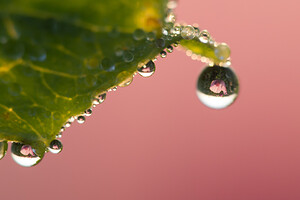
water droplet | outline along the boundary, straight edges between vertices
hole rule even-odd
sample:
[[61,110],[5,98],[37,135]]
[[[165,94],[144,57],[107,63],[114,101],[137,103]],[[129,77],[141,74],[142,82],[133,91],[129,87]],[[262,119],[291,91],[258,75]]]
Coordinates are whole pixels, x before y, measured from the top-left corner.
[[172,53],[173,51],[173,47],[171,45],[166,48],[167,52]]
[[174,13],[171,11],[171,13],[170,11],[165,19],[165,22],[168,23],[175,23],[176,20],[175,17]]
[[115,91],[113,92],[117,91],[117,86],[116,86],[112,88],[112,91]]
[[123,51],[122,48],[119,47],[115,49],[115,52],[116,56],[120,57],[121,56],[123,55]]
[[149,32],[147,35],[147,40],[152,41],[154,41],[156,38],[156,34],[153,32]]
[[226,68],[215,65],[212,67],[206,67],[201,73],[198,80],[197,87],[197,95],[201,102],[205,105],[211,108],[218,109],[226,108],[234,102],[238,95],[239,85],[237,77],[231,68]]
[[83,124],[85,121],[85,117],[83,116],[79,116],[77,117],[77,121],[79,124]]
[[208,31],[206,30],[204,30],[200,32],[199,40],[203,43],[208,43],[209,39],[210,39],[210,35]]
[[98,94],[99,103],[103,103],[105,101],[106,97],[106,93],[104,93],[99,95]]
[[194,35],[196,36],[194,37],[199,37],[200,35],[200,29],[198,27],[194,27],[195,31]]
[[34,149],[29,145],[25,145],[21,143],[17,143],[13,142],[11,148],[11,155],[14,161],[18,164],[24,167],[30,167],[35,165],[39,163],[42,159],[44,155],[45,154],[39,155],[37,155]]
[[162,30],[162,34],[166,36],[169,34],[168,31],[169,30],[163,29]]
[[91,109],[87,109],[85,112],[85,116],[91,116],[92,114],[92,109],[90,108]]
[[0,160],[5,156],[7,149],[8,145],[6,141],[2,141],[1,143],[0,141]]
[[109,32],[109,36],[113,38],[115,38],[119,36],[120,34],[120,33],[115,26],[114,28],[111,28],[113,29]]
[[109,72],[110,72],[115,70],[115,66],[111,59],[107,58],[104,58],[101,63],[102,68],[106,71]]
[[219,44],[215,49],[214,52],[217,58],[222,61],[226,61],[230,56],[230,49],[228,45],[224,43]]
[[99,59],[95,57],[91,57],[93,58],[89,58],[86,62],[86,67],[89,69],[95,69],[99,67],[100,65]]
[[171,28],[171,34],[175,36],[177,36],[181,34],[181,28],[183,27],[179,26],[175,26],[172,30]]
[[164,58],[168,55],[167,54],[165,51],[161,51],[160,54],[161,57]]
[[69,122],[65,122],[67,123],[63,126],[67,128],[71,126],[71,122],[67,121]]
[[177,1],[173,0],[169,1],[168,0],[167,7],[169,9],[175,9],[177,6]]
[[178,42],[174,42],[173,46],[176,47],[178,47],[179,43]]
[[155,43],[157,47],[157,48],[161,48],[165,47],[165,40],[161,38],[160,38],[156,40]]
[[134,39],[139,41],[140,40],[144,39],[146,35],[145,32],[141,29],[136,29],[133,34],[133,37]]
[[71,117],[70,117],[68,121],[71,122],[71,123],[75,121],[75,117],[73,116]]
[[153,61],[149,61],[147,64],[142,66],[137,69],[138,73],[143,77],[149,77],[153,75],[155,71],[155,65]]
[[120,87],[125,87],[129,85],[130,85],[133,80],[133,78],[132,74],[126,71],[124,71],[120,73],[117,76],[116,83],[118,83]]
[[195,30],[193,26],[189,25],[187,26],[186,26],[182,29],[181,34],[182,38],[188,40],[190,40],[194,38],[195,36]]
[[48,148],[51,153],[56,154],[60,153],[62,151],[63,147],[62,143],[60,142],[62,141],[57,140],[53,140],[50,144]]
[[47,56],[45,49],[44,49],[41,47],[37,45],[30,45],[28,49],[26,47],[26,53],[29,57],[29,59],[33,61],[37,61],[42,62],[46,60]]
[[61,133],[65,131],[65,127],[61,127],[60,132]]
[[125,52],[124,50],[123,56],[123,60],[128,63],[133,61],[134,60],[134,56],[130,51],[126,50]]

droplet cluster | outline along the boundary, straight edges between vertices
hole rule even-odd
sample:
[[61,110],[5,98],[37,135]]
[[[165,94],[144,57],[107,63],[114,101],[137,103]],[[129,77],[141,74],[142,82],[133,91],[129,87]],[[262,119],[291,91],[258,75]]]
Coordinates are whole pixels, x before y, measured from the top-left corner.
[[[167,57],[167,53],[172,53],[175,47],[179,46],[179,42],[169,42],[175,38],[186,40],[195,40],[208,46],[214,50],[215,61],[196,54],[189,50],[185,53],[194,60],[198,60],[207,63],[208,65],[199,76],[197,84],[197,95],[200,101],[205,105],[211,108],[218,109],[225,108],[232,104],[237,97],[239,89],[239,85],[237,77],[231,68],[230,49],[226,43],[216,43],[207,30],[200,30],[197,25],[184,25],[176,23],[174,11],[177,5],[177,1],[172,0],[167,3],[167,12],[161,34],[154,32],[146,32],[141,29],[137,29],[133,32],[132,37],[133,41],[137,42],[144,41],[153,44],[154,48],[162,49],[159,54],[161,58]],[[107,93],[112,91],[116,91],[118,87],[125,87],[131,84],[136,73],[134,74],[129,74],[125,70],[117,75],[117,85],[106,90],[106,92],[99,94],[92,99],[92,106],[79,115],[70,117],[61,128],[55,139],[49,145],[46,151],[56,154],[60,153],[63,148],[63,143],[57,138],[61,138],[65,130],[71,126],[75,121],[80,124],[84,123],[88,117],[92,115],[93,109],[105,101]],[[40,46],[34,43],[28,44],[31,48],[2,37],[0,41],[2,45],[4,56],[10,59],[18,59],[23,57],[27,57],[33,62],[44,62],[47,58],[47,52]],[[36,165],[43,159],[45,152],[38,152],[29,145],[16,142],[12,142],[11,147],[11,155],[14,161],[20,165],[26,167],[30,167]],[[87,68],[91,70],[99,68],[108,73],[116,70],[116,64],[113,58],[104,57],[101,61],[95,58],[90,58],[86,63]],[[118,46],[115,47],[115,56],[119,58],[125,63],[129,64],[135,61],[134,46],[129,42],[125,48]],[[156,72],[156,66],[154,62],[158,59],[153,57],[152,59],[138,65],[136,71],[141,77],[150,77]],[[8,148],[8,143],[5,141],[0,141],[0,160],[4,157]],[[109,34],[112,39],[118,37],[119,31],[113,28]],[[159,39],[156,35],[162,35]],[[96,84],[92,82],[90,85]]]

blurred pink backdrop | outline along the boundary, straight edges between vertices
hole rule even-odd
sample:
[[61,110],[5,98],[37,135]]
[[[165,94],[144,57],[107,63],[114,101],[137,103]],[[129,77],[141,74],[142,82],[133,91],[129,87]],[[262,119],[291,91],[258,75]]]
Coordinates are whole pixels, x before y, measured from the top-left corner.
[[115,200],[272,200],[300,200],[300,119],[299,114],[300,110],[298,84],[300,76],[299,57],[300,47],[299,8],[300,4],[298,0],[275,1],[271,0],[238,0],[216,1],[181,0],[175,12],[179,21],[191,24],[198,23],[201,29],[207,29],[217,41],[223,41],[231,45],[233,66],[239,77],[241,89],[237,102],[225,110],[212,110],[201,104],[196,96],[196,80],[204,65],[198,61],[193,61],[182,52],[178,51],[168,55],[166,59],[159,59],[156,64],[157,70],[153,77],[148,79],[136,77],[131,85],[108,94],[106,102],[96,108],[84,125],[74,125],[66,131],[62,140],[65,150],[59,155],[47,154],[40,164],[32,168],[23,168],[14,163],[10,156],[6,156],[0,163],[1,175],[1,190],[0,199],[92,199]]

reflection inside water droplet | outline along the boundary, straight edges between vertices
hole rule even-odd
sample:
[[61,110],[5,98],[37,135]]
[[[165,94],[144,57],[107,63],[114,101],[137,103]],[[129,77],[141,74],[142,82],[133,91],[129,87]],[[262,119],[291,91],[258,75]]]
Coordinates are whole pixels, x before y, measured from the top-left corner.
[[91,116],[92,114],[92,109],[90,108],[91,109],[87,109],[85,112],[85,116]]
[[153,61],[149,61],[147,64],[142,66],[137,69],[138,73],[143,77],[149,77],[154,74],[155,70],[155,65]]
[[5,156],[7,149],[8,146],[6,141],[2,141],[1,143],[0,141],[0,160]]
[[39,163],[42,159],[44,155],[38,155],[35,153],[35,149],[32,149],[32,147],[28,145],[26,145],[19,143],[12,143],[11,150],[11,155],[14,161],[18,164],[24,167],[30,167],[35,165]]
[[60,153],[62,151],[63,147],[62,143],[60,142],[62,141],[57,140],[53,140],[50,144],[48,148],[51,153],[56,154]]
[[85,121],[85,117],[83,116],[79,116],[77,117],[77,121],[79,124],[83,124]]
[[227,68],[214,65],[213,67],[206,67],[202,72],[199,77],[197,85],[197,95],[201,102],[205,105],[211,108],[218,109],[226,108],[234,102],[238,95],[239,85],[237,77],[231,68]]

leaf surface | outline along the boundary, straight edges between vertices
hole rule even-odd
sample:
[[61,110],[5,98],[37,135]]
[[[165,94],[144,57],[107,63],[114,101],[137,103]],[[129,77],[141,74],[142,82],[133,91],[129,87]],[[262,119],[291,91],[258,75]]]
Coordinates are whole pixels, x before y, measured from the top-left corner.
[[142,34],[142,39],[133,39],[136,29],[142,29],[146,33],[153,32],[159,37],[163,26],[166,9],[166,0],[116,0],[112,1],[100,0],[63,0],[1,0],[0,6],[0,140],[16,141],[31,145],[39,152],[43,151],[55,137],[68,119],[81,113],[90,107],[95,96],[117,85],[133,75],[138,65],[145,63],[156,56],[166,45],[171,44],[171,40],[158,48],[154,41],[150,41]]

